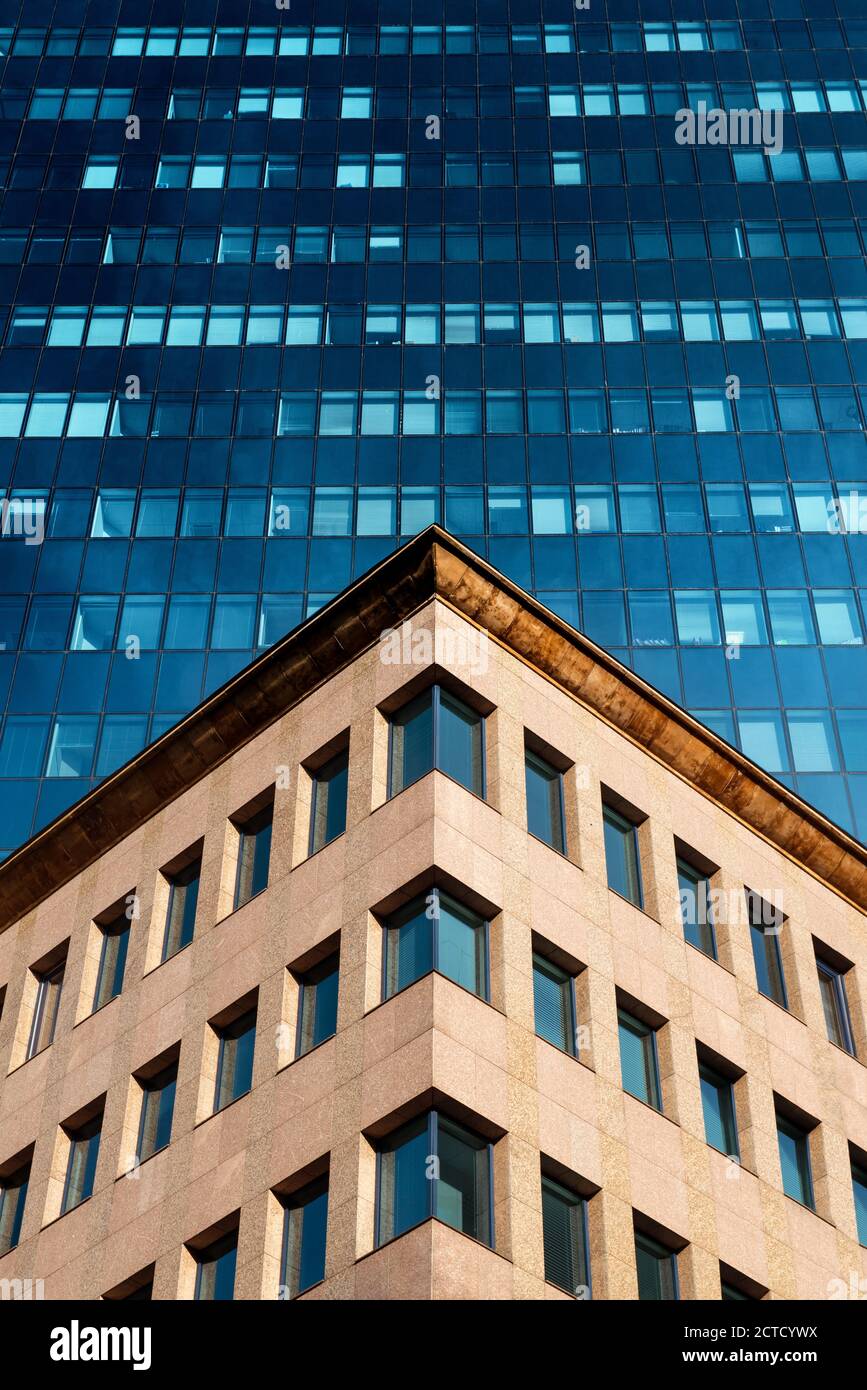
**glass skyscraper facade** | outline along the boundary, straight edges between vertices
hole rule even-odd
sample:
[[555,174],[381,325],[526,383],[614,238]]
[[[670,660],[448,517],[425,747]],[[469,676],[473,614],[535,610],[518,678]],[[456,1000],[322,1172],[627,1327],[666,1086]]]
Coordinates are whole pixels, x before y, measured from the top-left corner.
[[[0,683],[0,850],[13,849],[380,557],[435,519],[842,825],[867,838],[867,15],[853,0],[481,0],[42,0],[6,1],[0,13]],[[755,113],[740,127],[713,118],[735,110]]]

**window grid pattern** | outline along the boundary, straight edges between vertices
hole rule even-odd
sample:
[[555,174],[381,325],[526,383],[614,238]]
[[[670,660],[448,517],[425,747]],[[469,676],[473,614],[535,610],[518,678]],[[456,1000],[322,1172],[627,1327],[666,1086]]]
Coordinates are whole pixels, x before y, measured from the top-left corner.
[[[0,851],[16,847],[409,534],[436,519],[847,829],[867,836],[867,617],[865,176],[865,20],[852,17],[600,20],[581,14],[564,23],[505,12],[496,25],[469,7],[465,23],[404,23],[163,25],[144,5],[138,24],[0,27],[0,155],[1,489],[5,490],[0,585],[0,776],[10,784],[0,812]],[[784,152],[673,144],[674,113],[699,104],[784,111]],[[156,133],[145,145],[115,139],[131,114]],[[24,520],[46,527],[44,545],[26,544]],[[741,379],[739,399],[720,394],[728,375]],[[425,399],[427,377],[443,382],[439,400]],[[441,122],[440,143],[425,137],[428,118]],[[140,380],[138,398],[124,396],[130,372]]]

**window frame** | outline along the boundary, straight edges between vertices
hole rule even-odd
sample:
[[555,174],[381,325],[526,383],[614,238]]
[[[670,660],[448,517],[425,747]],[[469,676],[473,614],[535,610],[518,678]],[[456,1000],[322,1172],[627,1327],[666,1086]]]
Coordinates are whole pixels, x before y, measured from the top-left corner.
[[[374,1248],[379,1249],[431,1220],[436,1219],[492,1250],[496,1250],[495,1237],[493,1142],[433,1107],[382,1138],[376,1151],[375,1213]],[[452,1226],[436,1213],[439,1177],[429,1179],[425,1216],[397,1232],[382,1236],[383,1159],[386,1154],[397,1151],[400,1146],[395,1142],[401,1135],[406,1134],[417,1124],[419,1117],[426,1120],[427,1155],[439,1159],[439,1133],[441,1121],[453,1130],[461,1131],[476,1141],[476,1151],[485,1153],[487,1168],[486,1180],[487,1194],[487,1239]]]
[[[29,1061],[53,1044],[55,1038],[59,1013],[65,981],[66,956],[45,971],[33,972],[37,980],[37,994],[26,1052],[25,1061]],[[56,992],[53,1015],[51,1021],[48,1040],[37,1046],[39,1042],[45,1015],[45,1006],[49,988],[59,976],[59,986]]]
[[[855,1040],[845,983],[845,975],[849,973],[834,966],[828,960],[817,954],[816,961],[828,1041],[853,1057],[857,1058]],[[839,1038],[831,1036],[831,1030],[826,1003],[827,995],[822,983],[830,984],[833,1007],[836,1015],[835,1022],[840,1034]]]
[[[197,1266],[194,1293],[194,1301],[234,1301],[234,1293],[237,1276],[237,1253],[239,1232],[237,1227],[198,1250],[192,1251]],[[209,1266],[216,1266],[221,1258],[234,1248],[235,1254],[232,1283],[232,1300],[218,1300],[202,1297],[201,1291],[204,1269]]]
[[[211,1114],[216,1115],[252,1091],[258,1013],[257,1007],[255,1004],[215,1030],[218,1038],[218,1051],[212,1109]],[[226,1044],[230,1042],[237,1043],[241,1037],[245,1036],[249,1031],[253,1031],[253,1052],[250,1062],[250,1083],[244,1090],[233,1093],[229,1099],[221,1100],[221,1095],[226,1055]],[[240,1025],[245,1023],[252,1018],[251,1028],[241,1028]],[[229,1030],[238,1027],[238,1033],[232,1036]],[[238,1068],[235,1060],[234,1069]]]
[[[122,911],[106,923],[96,923],[102,938],[91,1013],[96,1013],[122,994],[126,968],[132,922]],[[119,942],[113,964],[108,961],[109,942],[116,938]],[[105,997],[101,998],[106,982],[107,972],[111,977],[109,988],[112,992]]]
[[[72,1131],[65,1130],[69,1141],[69,1149],[59,1215],[63,1216],[75,1209],[91,1198],[94,1190],[96,1171],[98,1164],[104,1114],[101,1110],[98,1114],[76,1126]],[[86,1143],[88,1147],[84,1161],[82,1189],[83,1194],[73,1205],[68,1205],[73,1174],[74,1160],[79,1146]],[[89,1178],[89,1190],[84,1191]],[[95,1138],[95,1150],[91,1147]]]
[[[201,853],[181,868],[171,873],[162,872],[169,886],[169,892],[166,909],[166,917],[160,959],[160,964],[164,963],[191,945],[195,935],[195,925],[198,908],[198,900],[201,882],[202,856]],[[173,951],[169,951],[176,888],[188,890],[194,880],[196,885],[189,936],[187,940],[183,940],[183,932],[188,916],[187,898],[185,895],[181,921],[181,928],[178,934],[178,944]],[[183,882],[184,876],[190,874],[188,882]]]
[[[525,774],[525,795],[527,830],[530,835],[563,856],[567,856],[567,832],[565,806],[564,772],[553,763],[526,743],[524,752]],[[534,763],[537,774],[545,777],[549,784],[556,784],[556,793],[557,805],[556,812],[551,818],[552,839],[548,839],[530,827],[530,802],[528,776],[530,769]],[[556,842],[559,833],[559,843]]]
[[[176,1058],[152,1076],[145,1078],[136,1078],[141,1089],[142,1095],[135,1153],[137,1167],[152,1157],[168,1148],[171,1142],[171,1131],[173,1127],[179,1062]],[[149,1102],[148,1098],[157,1095],[161,1096],[170,1084],[175,1086],[175,1094],[172,1099],[172,1112],[169,1127],[169,1135],[164,1144],[156,1146],[143,1156],[142,1152]],[[157,1103],[158,1108],[154,1130],[158,1128],[162,1103],[161,1098]]]
[[678,1252],[670,1247],[665,1245],[636,1226],[634,1232],[634,1239],[636,1263],[636,1273],[638,1277],[638,1253],[639,1245],[643,1245],[645,1253],[653,1256],[661,1265],[664,1260],[668,1263],[671,1275],[672,1287],[672,1297],[658,1300],[641,1300],[640,1281],[639,1282],[639,1301],[680,1301],[680,1286]]
[[[580,1297],[575,1289],[586,1289],[586,1300],[592,1300],[592,1275],[590,1259],[588,1208],[587,1198],[554,1179],[543,1170],[541,1177],[542,1203],[543,1252],[545,1282],[568,1293],[575,1298]],[[547,1252],[547,1243],[545,1238],[544,1199],[546,1193],[567,1205],[580,1211],[581,1231],[580,1248],[577,1241],[569,1253],[573,1261],[577,1247],[582,1266],[583,1280],[573,1288],[568,1288],[550,1275],[548,1267]]]
[[[325,1174],[280,1199],[283,1210],[283,1228],[281,1236],[280,1273],[279,1285],[281,1299],[293,1300],[323,1282],[325,1278],[325,1262],[327,1255],[328,1220],[329,1212],[329,1173]],[[325,1216],[325,1238],[323,1252],[323,1271],[320,1277],[300,1287],[301,1258],[303,1260],[304,1232],[305,1225],[303,1215],[300,1222],[299,1286],[294,1288],[295,1281],[287,1278],[292,1219],[293,1213],[302,1212],[312,1202],[323,1195],[326,1199]],[[284,1295],[281,1290],[293,1289]]]
[[[698,868],[680,853],[676,853],[676,868],[680,889],[680,902],[683,934],[685,942],[715,961],[719,961],[718,948],[715,926],[713,919],[710,880],[710,874]],[[700,908],[698,891],[695,892],[696,912],[695,924],[687,922],[683,907],[683,895],[685,890],[680,882],[682,878],[690,881],[697,890],[699,883],[704,885],[703,897],[704,921],[700,921]],[[687,933],[690,928],[694,929],[699,938],[699,942],[691,940]],[[709,949],[699,943],[705,931],[709,942]]]
[[[346,833],[348,812],[349,774],[349,744],[345,748],[338,750],[331,758],[311,772],[312,788],[308,845],[308,858],[312,856]],[[335,775],[339,775],[341,770],[338,763],[345,767],[346,781],[343,810],[342,828],[327,837],[327,831],[323,829],[323,839],[319,840],[317,834],[317,821],[319,801],[323,783],[330,785],[331,778],[326,779],[326,775],[332,769],[336,769]],[[330,807],[330,796],[326,796],[325,822],[326,826]]]
[[[698,1065],[703,1119],[706,1143],[712,1148],[730,1158],[741,1159],[736,1101],[734,1093],[734,1081],[711,1064],[699,1058]],[[725,1139],[731,1138],[732,1142],[727,1148],[721,1149],[708,1138],[707,1116],[704,1087],[707,1083],[717,1094],[724,1093],[725,1107],[720,1103],[719,1120]]]
[[[431,974],[438,974],[486,1003],[490,1004],[490,920],[447,891],[443,891],[435,884],[417,895],[408,903],[382,918],[383,939],[381,977],[381,1002],[385,1003]],[[481,927],[484,957],[482,974],[483,994],[470,989],[439,968],[439,938],[440,900],[444,897],[457,915],[474,917],[477,922],[476,931]],[[415,916],[421,907],[431,924],[431,967],[419,975],[388,993],[389,977],[391,967],[390,932],[397,931]],[[431,898],[436,902],[436,911],[431,915],[430,906]],[[406,921],[398,920],[405,917]]]
[[32,1157],[7,1174],[0,1180],[0,1236],[7,1218],[7,1204],[10,1200],[9,1194],[13,1193],[14,1208],[9,1226],[9,1244],[0,1244],[0,1258],[15,1249],[20,1243],[32,1168]]
[[[534,1035],[569,1056],[576,1059],[580,1056],[577,1040],[577,1006],[575,984],[576,976],[559,965],[535,948],[532,952],[532,966],[534,990]],[[568,1027],[566,1033],[566,1046],[562,1046],[540,1032],[538,1026],[535,989],[535,980],[537,969],[543,974],[547,974],[556,983],[560,983],[562,994],[566,995],[566,1010],[568,1014]]]
[[322,1045],[337,1034],[337,1011],[339,1007],[339,993],[335,1001],[335,1024],[333,1030],[316,1041],[311,1041],[308,1046],[303,1046],[305,1031],[305,1015],[308,1000],[312,994],[315,1026],[316,1003],[317,997],[315,992],[324,979],[337,975],[337,988],[339,992],[340,964],[339,949],[332,952],[321,961],[300,975],[296,1027],[295,1047],[293,1060],[299,1060]]
[[[623,1092],[660,1113],[664,1114],[656,1028],[640,1019],[625,1006],[619,1005],[617,1009],[618,1029],[618,1042],[621,1071],[621,1084]],[[648,1098],[636,1094],[626,1086],[623,1074],[623,1056],[621,1040],[621,1028],[642,1040],[645,1077],[652,1080],[652,1085],[648,1085]],[[648,1071],[648,1059],[651,1064],[650,1075]]]
[[[810,1131],[797,1121],[793,1120],[776,1108],[775,1117],[781,1172],[781,1184],[784,1195],[809,1210],[816,1212],[815,1195],[810,1148]],[[787,1190],[780,1137],[781,1133],[796,1144],[796,1157],[799,1180],[806,1197],[797,1196]]]
[[[630,903],[640,911],[645,911],[645,896],[640,847],[638,836],[639,825],[627,815],[603,798],[603,846],[605,854],[606,872],[606,881],[608,889],[625,901]],[[631,844],[631,851],[634,861],[634,874],[637,899],[627,895],[611,884],[607,848],[605,844],[605,826],[610,825],[621,833],[625,844]],[[630,831],[629,837],[623,832]]]
[[[438,771],[483,800],[487,800],[487,768],[486,725],[487,717],[439,681],[434,681],[412,696],[388,714],[389,736],[388,742],[387,799],[391,800],[433,771]],[[447,697],[475,717],[478,722],[480,745],[479,751],[480,781],[479,789],[467,785],[440,766],[441,712],[441,699],[443,691]],[[396,717],[429,694],[431,699],[431,766],[395,790],[395,739]]]
[[[265,805],[238,820],[233,818],[233,823],[238,835],[238,855],[233,896],[233,911],[238,911],[267,889],[269,885],[273,833],[274,801],[270,799]],[[247,896],[241,897],[243,876],[247,870],[244,861],[245,845],[248,840],[256,841],[249,870],[251,890]],[[259,855],[266,852],[260,849],[259,838],[267,830],[267,862],[264,872],[264,881],[259,888],[254,888],[259,862]]]

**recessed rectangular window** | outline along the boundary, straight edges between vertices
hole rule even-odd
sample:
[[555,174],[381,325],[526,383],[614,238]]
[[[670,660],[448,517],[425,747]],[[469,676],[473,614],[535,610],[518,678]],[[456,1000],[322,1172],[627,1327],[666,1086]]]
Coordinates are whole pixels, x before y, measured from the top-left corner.
[[38,982],[35,1009],[28,1044],[26,1058],[30,1059],[53,1042],[61,999],[66,959],[47,971],[37,975]]
[[296,1057],[302,1056],[336,1033],[338,995],[339,957],[335,954],[309,971],[301,978],[298,1014],[298,1031]]
[[347,748],[335,756],[314,774],[311,819],[310,854],[314,853],[345,832],[346,826],[349,760]]
[[809,1148],[809,1133],[800,1125],[777,1112],[777,1131],[784,1193],[808,1208],[815,1209]]
[[724,1279],[721,1283],[721,1299],[724,1301],[751,1301],[749,1295],[736,1286]]
[[618,1009],[618,1018],[622,1082],[624,1090],[658,1110],[662,1110],[661,1091],[655,1033],[651,1027],[623,1009]]
[[583,1198],[544,1175],[542,1181],[542,1211],[545,1279],[573,1295],[586,1298],[589,1294],[589,1282],[586,1219],[586,1204]]
[[433,1111],[403,1127],[381,1145],[378,1158],[377,1211],[377,1246],[381,1245],[433,1216],[488,1245],[492,1243],[491,1147],[488,1142],[447,1117]]
[[100,926],[101,942],[100,959],[93,1003],[93,1013],[119,995],[122,991],[131,922],[126,914],[122,913],[111,922]]
[[218,1029],[219,1044],[214,1104],[215,1113],[248,1092],[251,1088],[256,1026],[256,1010],[252,1009],[232,1022]]
[[867,1246],[867,1167],[852,1163],[852,1172],[853,1193],[856,1218],[857,1236],[861,1245]]
[[280,1297],[287,1299],[295,1298],[324,1279],[325,1267],[328,1200],[328,1178],[323,1177],[295,1194],[285,1202]]
[[0,1257],[15,1248],[19,1243],[27,1195],[31,1166],[29,1162],[24,1164],[0,1180]]
[[710,903],[710,878],[678,856],[676,863],[678,878],[680,906],[685,940],[712,958],[717,959],[715,936]]
[[739,1157],[739,1149],[733,1084],[730,1079],[706,1064],[699,1063],[700,1086],[706,1138],[709,1145],[731,1157]]
[[658,1301],[679,1300],[676,1253],[641,1231],[635,1231],[635,1246],[639,1300]]
[[784,1008],[789,1008],[783,969],[780,935],[783,925],[783,919],[772,907],[756,894],[747,889],[747,899],[751,932],[751,937],[758,991]]
[[844,971],[836,968],[824,959],[817,957],[816,963],[828,1040],[855,1056],[856,1052],[847,996]]
[[165,961],[188,945],[193,940],[201,871],[201,856],[182,869],[168,876],[169,888],[165,930],[161,960]]
[[609,887],[639,908],[643,907],[643,899],[637,831],[636,825],[609,805],[603,805],[604,837],[608,883]]
[[437,888],[432,888],[426,896],[418,897],[385,923],[385,950],[384,995],[387,999],[431,971],[437,971],[484,999],[488,999],[488,925],[483,919]]
[[484,796],[484,718],[458,698],[438,685],[433,685],[397,712],[391,717],[389,795],[393,796],[435,768],[445,773],[479,796]]
[[262,891],[267,886],[269,870],[272,833],[273,802],[238,826],[239,836],[237,873],[234,904],[236,910]]
[[237,1255],[237,1231],[233,1231],[204,1249],[193,1253],[197,1263],[195,1299],[201,1301],[233,1301]]
[[535,1029],[537,1035],[572,1056],[577,1056],[577,1048],[573,977],[538,953],[533,953],[533,974]]
[[85,1123],[67,1131],[70,1143],[64,1188],[61,1205],[61,1216],[92,1196],[101,1135],[102,1113]]
[[140,1081],[142,1092],[141,1112],[136,1153],[138,1162],[143,1162],[168,1145],[170,1141],[177,1083],[178,1063],[174,1062],[154,1076]]
[[548,844],[560,853],[565,853],[565,826],[562,773],[535,752],[525,749],[525,778],[527,809],[527,824],[529,832]]

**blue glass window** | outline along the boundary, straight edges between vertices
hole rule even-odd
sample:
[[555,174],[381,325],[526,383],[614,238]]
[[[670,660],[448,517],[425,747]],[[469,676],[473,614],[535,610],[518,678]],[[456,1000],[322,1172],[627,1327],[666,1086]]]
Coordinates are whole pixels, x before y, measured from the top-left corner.
[[395,713],[391,720],[389,794],[393,796],[436,767],[479,796],[484,796],[484,718],[446,689],[435,684]]
[[798,1123],[777,1112],[777,1131],[784,1192],[803,1205],[815,1210],[809,1143],[809,1132]]
[[484,919],[434,886],[426,895],[416,899],[384,922],[384,957],[383,996],[388,999],[431,971],[437,971],[482,998],[487,999],[489,994],[488,925]]
[[662,1101],[655,1030],[621,1007],[618,1011],[618,1021],[622,1082],[624,1090],[658,1110],[662,1111]]
[[301,1057],[324,1041],[333,1036],[336,1031],[338,1001],[339,957],[336,953],[304,973],[300,980],[296,1057]]
[[136,1151],[137,1161],[141,1163],[167,1146],[170,1142],[177,1081],[178,1065],[176,1061],[148,1078],[139,1078],[142,1094],[140,1120]]
[[324,1279],[328,1206],[328,1180],[327,1175],[293,1194],[285,1202],[280,1287],[280,1298],[285,1299],[295,1298]]
[[468,1129],[434,1110],[404,1126],[381,1145],[378,1157],[377,1203],[377,1242],[378,1247],[424,1221],[434,1217],[486,1244],[493,1244],[492,1175],[491,1145]]
[[214,1114],[251,1090],[256,1027],[256,1010],[252,1009],[230,1023],[218,1029],[218,1057],[213,1110]]

